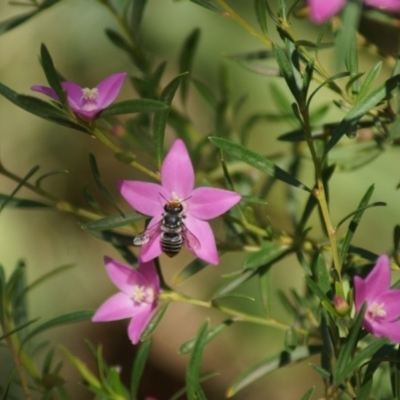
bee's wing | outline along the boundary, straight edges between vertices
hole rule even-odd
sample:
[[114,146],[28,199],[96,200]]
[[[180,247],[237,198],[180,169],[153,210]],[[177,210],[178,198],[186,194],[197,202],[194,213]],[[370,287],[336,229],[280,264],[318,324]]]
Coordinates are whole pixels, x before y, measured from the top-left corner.
[[198,250],[202,247],[201,246],[200,242],[195,235],[190,232],[184,224],[182,224],[182,236],[184,240],[186,246],[189,250],[194,251]]
[[160,222],[156,224],[134,237],[133,244],[136,245],[143,245],[148,243],[155,234],[159,231],[162,221],[160,221]]

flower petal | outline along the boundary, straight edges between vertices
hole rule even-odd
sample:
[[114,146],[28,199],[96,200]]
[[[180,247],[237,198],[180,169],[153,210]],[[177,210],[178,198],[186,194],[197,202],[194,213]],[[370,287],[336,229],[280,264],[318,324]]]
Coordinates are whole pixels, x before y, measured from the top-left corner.
[[[132,317],[136,314],[141,311],[143,305],[135,305],[133,301],[129,296],[124,293],[117,293],[108,299],[101,305],[92,318],[92,322],[104,322],[118,320]],[[143,303],[143,304],[148,306],[148,304]]]
[[365,282],[366,298],[368,302],[372,301],[381,294],[387,292],[390,287],[390,264],[389,259],[387,255],[382,255],[378,258],[374,267],[364,281]]
[[167,200],[170,200],[173,192],[177,195],[180,200],[186,199],[190,194],[194,186],[194,170],[186,147],[184,143],[181,139],[177,139],[170,149],[163,162],[161,170],[161,179],[162,185],[168,192]]
[[319,24],[323,23],[334,15],[338,13],[345,4],[346,0],[308,0],[308,4],[310,9],[310,18],[312,22]]
[[134,285],[144,285],[147,283],[145,278],[142,275],[139,270],[134,269],[108,257],[105,257],[104,260],[106,265],[106,269],[109,276],[111,280],[119,290],[130,296],[132,289]]
[[148,262],[141,262],[141,258],[139,256],[139,270],[144,278],[145,278],[147,282],[147,286],[151,286],[155,288],[156,290],[156,294],[158,295],[160,291],[160,282],[158,274],[154,263],[152,260]]
[[375,300],[378,305],[383,304],[383,307],[386,313],[384,320],[387,321],[392,321],[400,318],[400,310],[399,306],[400,302],[400,290],[397,289],[387,291],[379,296]]
[[[161,241],[161,231],[158,231],[147,244],[143,245],[139,255],[140,258],[143,263],[147,263],[157,257],[162,253],[161,244],[160,239]],[[152,219],[148,225],[148,229],[159,223],[161,219],[161,215]]]
[[128,329],[128,335],[133,344],[139,343],[138,342],[142,333],[146,327],[152,316],[154,314],[155,308],[148,304],[146,304],[146,307],[142,309],[142,312],[133,317],[129,324]]
[[366,330],[372,334],[377,337],[386,337],[390,339],[395,342],[400,343],[400,321],[394,321],[390,322],[381,323],[375,322],[368,326],[364,326]]
[[213,265],[217,265],[219,262],[219,257],[217,251],[214,234],[208,222],[195,218],[190,215],[188,215],[185,220],[185,225],[188,230],[194,235],[195,235],[200,242],[201,248],[195,251],[196,256],[205,261]]
[[59,99],[57,95],[53,89],[49,87],[44,86],[40,86],[36,85],[37,86],[33,86],[30,88],[33,92],[34,91],[41,93],[50,97],[57,101],[59,101]]
[[393,11],[400,11],[400,1],[398,0],[364,0],[364,3],[369,6],[377,8],[382,10]]
[[108,77],[102,81],[97,85],[98,92],[97,103],[100,110],[102,110],[112,103],[118,95],[122,87],[125,78],[127,74],[125,73],[117,73]]
[[365,282],[362,278],[356,276],[355,278],[354,276],[354,284],[355,298],[354,300],[356,313],[358,313],[361,308],[363,304],[366,300],[367,294]]
[[204,220],[212,219],[224,213],[240,201],[241,197],[238,193],[226,190],[207,187],[200,187],[193,190],[190,197],[187,201],[187,212],[197,218]]
[[137,211],[145,215],[154,216],[161,216],[164,210],[165,201],[162,196],[168,199],[171,195],[162,186],[154,183],[127,180],[117,181],[117,186],[121,194],[130,205]]
[[73,111],[80,113],[82,112],[81,108],[82,100],[82,88],[78,85],[72,82],[64,81],[66,82],[62,82],[62,86],[65,91],[66,91],[67,95],[68,103]]

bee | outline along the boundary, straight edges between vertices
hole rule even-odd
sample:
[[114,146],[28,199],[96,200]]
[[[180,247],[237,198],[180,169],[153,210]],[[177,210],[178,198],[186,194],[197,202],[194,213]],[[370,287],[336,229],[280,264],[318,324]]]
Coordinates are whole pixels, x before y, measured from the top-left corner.
[[167,256],[172,257],[176,256],[180,252],[183,242],[190,251],[194,252],[201,247],[199,240],[188,230],[183,221],[186,216],[183,213],[183,206],[181,201],[174,199],[165,203],[161,221],[136,236],[133,241],[134,245],[143,245],[148,243],[156,233],[161,232],[161,249]]

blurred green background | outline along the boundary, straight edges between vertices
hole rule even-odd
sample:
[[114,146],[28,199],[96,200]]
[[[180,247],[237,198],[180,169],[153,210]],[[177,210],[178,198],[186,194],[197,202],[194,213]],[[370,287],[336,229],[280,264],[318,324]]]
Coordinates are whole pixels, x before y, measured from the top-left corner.
[[[95,239],[80,229],[75,218],[51,211],[20,211],[8,209],[1,214],[0,223],[1,262],[9,273],[21,257],[26,262],[28,279],[32,281],[53,268],[73,263],[76,267],[33,291],[29,296],[31,318],[40,316],[42,321],[73,310],[96,308],[116,290],[107,277],[103,265],[103,255],[120,258],[111,247]],[[104,34],[105,27],[119,29],[113,17],[96,0],[63,0],[55,7],[0,37],[0,81],[20,93],[30,94],[31,85],[46,84],[38,59],[41,43],[45,43],[57,67],[67,79],[83,86],[93,87],[110,74],[123,71],[137,75],[125,54],[114,47]],[[238,121],[257,111],[280,111],[269,85],[275,81],[284,93],[290,94],[279,79],[248,71],[226,56],[264,49],[258,41],[232,22],[186,1],[150,0],[143,19],[142,40],[155,64],[167,59],[167,70],[162,82],[163,86],[178,74],[177,62],[183,41],[195,27],[201,28],[201,38],[192,75],[217,88],[219,71],[222,64],[227,67],[232,98],[236,99],[245,93],[248,97]],[[41,174],[57,168],[69,169],[69,174],[48,179],[46,186],[53,193],[77,205],[86,206],[82,190],[87,185],[103,205],[108,207],[95,185],[90,172],[88,153],[95,153],[105,181],[125,209],[130,209],[114,188],[116,179],[146,179],[130,168],[117,162],[111,153],[90,137],[49,123],[23,111],[0,97],[0,161],[8,169],[23,177],[33,165],[41,165]],[[370,185],[375,182],[376,188],[372,201],[386,201],[388,206],[367,211],[353,242],[378,254],[391,250],[393,227],[400,219],[396,186],[400,180],[397,149],[387,149],[386,153],[364,168],[349,172],[338,172],[332,180],[331,199],[333,220],[337,221],[356,208],[360,199]],[[153,348],[141,390],[142,395],[153,395],[159,400],[167,399],[183,385],[187,357],[177,354],[180,344],[194,335],[205,318],[209,315],[212,325],[222,321],[224,316],[217,312],[174,303],[169,308],[163,321],[153,336]],[[204,371],[218,370],[222,373],[205,384],[209,399],[221,399],[228,384],[241,372],[254,363],[283,349],[283,332],[245,324],[236,324],[207,347],[204,359]],[[54,345],[63,344],[74,354],[83,358],[94,371],[94,362],[84,344],[84,339],[103,345],[105,357],[111,365],[122,366],[122,373],[127,379],[135,350],[126,336],[126,320],[105,324],[83,323],[55,330],[42,337]],[[322,395],[322,385],[316,373],[306,363],[271,374],[239,393],[235,399],[266,399],[283,400],[300,398],[311,385],[316,385],[315,400]],[[231,253],[223,257],[220,266],[207,268],[186,283],[181,289],[185,293],[205,299],[221,284],[221,275],[237,270],[247,255]],[[252,132],[250,143],[253,149],[268,155],[286,151],[286,144],[276,141],[276,137],[294,128],[289,122],[260,123]],[[271,290],[295,288],[302,290],[302,270],[293,256],[282,261],[273,269]],[[265,215],[277,229],[291,229],[283,195],[287,189],[283,183],[277,183],[268,200]],[[210,108],[191,87],[188,112],[198,130],[204,135],[212,134],[214,128]],[[79,382],[77,374],[66,361],[63,369],[67,377],[67,387],[73,399],[92,398]],[[167,278],[171,281],[192,256],[185,250],[173,260],[162,257],[161,262]],[[229,3],[256,27],[251,1],[236,0]],[[297,23],[296,32],[304,39],[315,40],[319,28],[304,20]],[[24,10],[0,0],[1,21]],[[378,60],[377,55],[362,51],[360,70],[369,70]],[[321,59],[328,70],[334,71],[334,50],[324,52]],[[0,347],[0,380],[9,368],[5,350]],[[135,94],[127,78],[119,99],[135,98]],[[11,193],[16,184],[0,176],[1,193]],[[327,91],[321,91],[315,102],[331,104],[334,97]],[[277,301],[273,312],[281,321],[291,322]],[[312,185],[312,164],[305,162],[304,180]],[[258,286],[251,281],[241,290],[257,296]],[[328,122],[343,115],[332,107],[324,121]],[[360,157],[350,147],[344,161]],[[19,197],[35,198],[31,193],[21,190]],[[245,304],[246,309],[261,312],[256,306]],[[296,192],[301,202],[306,199],[305,194]],[[388,76],[389,70],[385,66],[383,75]],[[174,138],[170,132],[168,143]],[[173,103],[180,108],[179,100]]]

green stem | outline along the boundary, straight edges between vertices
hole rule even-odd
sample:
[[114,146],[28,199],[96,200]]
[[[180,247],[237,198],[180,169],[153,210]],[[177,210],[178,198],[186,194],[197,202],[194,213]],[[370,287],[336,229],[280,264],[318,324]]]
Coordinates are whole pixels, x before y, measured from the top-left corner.
[[[92,132],[94,136],[113,151],[116,153],[121,153],[122,151],[119,147],[109,140],[105,134],[97,128],[93,128]],[[150,170],[139,163],[135,161],[131,161],[130,165],[140,171],[146,174],[157,181],[160,181],[160,175]]]
[[225,11],[224,16],[233,20],[234,21],[265,45],[265,46],[271,50],[273,49],[273,42],[269,38],[262,35],[258,32],[250,25],[244,20],[230,7],[226,4],[225,0],[217,0],[218,3],[223,9]]

